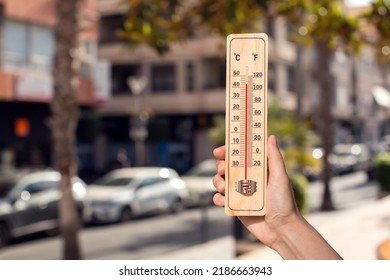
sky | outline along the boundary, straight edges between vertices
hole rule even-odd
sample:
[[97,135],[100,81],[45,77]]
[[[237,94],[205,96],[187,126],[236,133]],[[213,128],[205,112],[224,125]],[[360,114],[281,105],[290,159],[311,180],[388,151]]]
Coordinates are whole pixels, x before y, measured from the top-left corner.
[[352,7],[361,6],[366,6],[372,1],[370,0],[347,0],[345,1],[347,5]]

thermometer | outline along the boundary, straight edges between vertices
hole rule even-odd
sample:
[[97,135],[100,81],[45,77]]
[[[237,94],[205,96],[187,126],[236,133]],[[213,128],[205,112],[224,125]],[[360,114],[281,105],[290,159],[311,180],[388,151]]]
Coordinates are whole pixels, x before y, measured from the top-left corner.
[[267,179],[267,156],[266,152],[267,134],[267,105],[268,37],[263,33],[232,34],[227,37],[226,93],[226,154],[225,159],[226,163],[225,172],[225,214],[232,216],[261,216],[265,214],[265,194]]

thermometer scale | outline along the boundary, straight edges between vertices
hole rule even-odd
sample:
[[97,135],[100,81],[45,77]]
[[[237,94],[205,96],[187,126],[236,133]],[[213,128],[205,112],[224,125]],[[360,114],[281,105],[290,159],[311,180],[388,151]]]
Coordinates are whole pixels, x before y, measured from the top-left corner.
[[255,33],[251,34],[232,34],[227,37],[226,98],[226,162],[225,179],[226,183],[225,192],[225,214],[233,216],[260,216],[265,214],[265,192],[267,180],[267,156],[266,152],[267,132],[267,94],[268,36],[263,33]]

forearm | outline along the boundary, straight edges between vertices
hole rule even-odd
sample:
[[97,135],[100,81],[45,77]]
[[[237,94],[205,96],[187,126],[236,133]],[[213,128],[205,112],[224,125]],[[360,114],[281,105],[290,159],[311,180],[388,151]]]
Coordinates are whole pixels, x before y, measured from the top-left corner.
[[272,248],[278,252],[283,259],[317,260],[321,259],[330,260],[341,260],[342,258],[312,226],[301,216],[296,216],[292,222],[284,226],[278,238],[273,245]]

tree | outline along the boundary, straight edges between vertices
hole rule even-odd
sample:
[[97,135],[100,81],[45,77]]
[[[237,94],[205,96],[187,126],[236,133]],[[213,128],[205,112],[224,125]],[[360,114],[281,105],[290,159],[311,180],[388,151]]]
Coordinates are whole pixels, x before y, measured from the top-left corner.
[[329,183],[332,176],[331,168],[328,159],[333,147],[333,119],[331,110],[335,94],[334,79],[331,72],[331,66],[334,50],[338,48],[342,48],[350,53],[355,54],[358,49],[359,44],[358,27],[358,20],[348,16],[344,13],[339,1],[329,0],[313,1],[297,0],[292,3],[286,3],[283,1],[278,1],[278,10],[280,14],[284,15],[299,28],[300,41],[306,44],[314,46],[317,54],[317,59],[315,75],[319,83],[321,94],[319,113],[321,122],[319,124],[322,146],[324,150],[323,163],[323,177],[324,189],[322,205],[322,210],[334,210]]
[[[4,14],[4,5],[1,1],[0,3],[0,53],[2,53],[3,49],[2,51],[3,45],[3,36],[2,32],[3,28]],[[0,56],[0,67],[2,64],[2,59]]]
[[169,44],[175,41],[185,40],[203,32],[211,32],[225,36],[231,33],[250,31],[259,27],[258,17],[263,13],[262,6],[268,1],[262,0],[256,0],[240,1],[230,0],[224,1],[202,0],[195,1],[175,0],[127,0],[128,4],[128,10],[127,17],[122,29],[117,33],[120,37],[128,39],[131,46],[136,46],[140,44],[145,44],[150,46],[160,54],[169,50]]
[[77,48],[78,24],[77,19],[80,4],[82,0],[68,0],[66,1],[56,1],[56,8],[58,20],[55,29],[55,47],[53,77],[54,77],[54,94],[51,104],[52,116],[50,120],[50,124],[52,133],[54,160],[57,168],[61,175],[61,179],[59,183],[59,188],[62,194],[59,205],[59,219],[60,229],[64,242],[63,259],[80,259],[81,257],[77,234],[79,225],[79,219],[74,200],[72,190],[72,180],[77,174],[77,167],[75,153],[75,134],[79,112],[78,111],[78,102],[76,97],[78,88],[77,61]]
[[[367,42],[374,47],[379,61],[383,65],[382,69],[383,79],[385,82],[387,79],[387,72],[390,66],[390,0],[374,0],[371,4],[369,11],[363,14],[362,17],[367,23],[369,25],[368,30],[370,27],[374,27],[376,32],[375,37],[370,36],[369,33],[363,30],[364,37]],[[364,35],[368,33],[368,36],[364,36]]]

